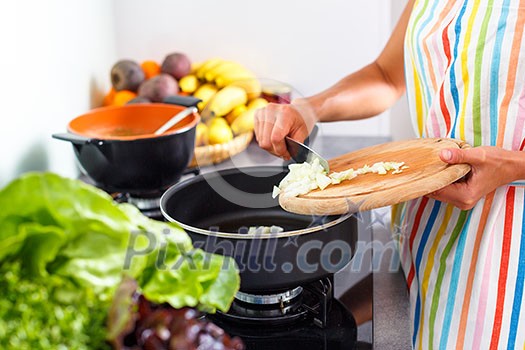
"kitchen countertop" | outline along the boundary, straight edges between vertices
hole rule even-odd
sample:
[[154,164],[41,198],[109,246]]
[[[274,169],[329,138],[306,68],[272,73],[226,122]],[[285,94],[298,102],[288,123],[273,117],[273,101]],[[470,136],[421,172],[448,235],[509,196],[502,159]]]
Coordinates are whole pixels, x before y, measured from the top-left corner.
[[[372,331],[366,330],[367,324],[363,325],[365,336],[373,339],[364,339],[366,343],[371,341],[374,349],[402,350],[411,348],[409,314],[409,302],[404,275],[399,266],[399,260],[396,254],[391,236],[390,225],[390,208],[380,208],[363,214],[367,221],[373,237],[367,239],[372,241],[372,263],[371,270],[363,268],[358,270],[348,267],[335,276],[336,297],[341,297],[341,292],[337,293],[338,285],[348,286],[348,279],[353,279],[352,286],[370,279],[370,271],[373,288],[372,286],[373,338]],[[390,141],[388,137],[373,137],[335,136],[323,135],[322,128],[311,146],[327,159],[365,147]],[[283,165],[283,160],[268,153],[259,148],[256,143],[252,141],[246,152],[241,153],[222,163],[202,168],[202,172],[213,171],[228,168],[261,165]],[[367,245],[364,250],[369,249],[371,245]],[[364,291],[369,296],[369,290]]]

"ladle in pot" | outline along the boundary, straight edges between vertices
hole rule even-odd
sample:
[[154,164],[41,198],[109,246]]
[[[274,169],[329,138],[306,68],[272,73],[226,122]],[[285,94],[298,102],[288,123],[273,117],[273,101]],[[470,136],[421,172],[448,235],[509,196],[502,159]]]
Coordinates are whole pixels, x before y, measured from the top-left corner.
[[198,111],[196,107],[188,107],[175,115],[154,132],[155,135],[161,135],[172,127],[177,124],[189,115],[197,112]]

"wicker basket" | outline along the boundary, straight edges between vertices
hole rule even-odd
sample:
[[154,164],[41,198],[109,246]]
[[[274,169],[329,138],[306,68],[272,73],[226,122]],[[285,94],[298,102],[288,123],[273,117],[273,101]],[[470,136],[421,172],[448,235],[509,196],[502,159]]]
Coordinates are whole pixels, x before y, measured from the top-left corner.
[[200,167],[212,164],[220,163],[241,152],[247,148],[253,137],[253,132],[249,132],[238,135],[230,141],[222,144],[209,145],[197,147],[195,149],[194,156],[189,166],[190,168],[198,166]]

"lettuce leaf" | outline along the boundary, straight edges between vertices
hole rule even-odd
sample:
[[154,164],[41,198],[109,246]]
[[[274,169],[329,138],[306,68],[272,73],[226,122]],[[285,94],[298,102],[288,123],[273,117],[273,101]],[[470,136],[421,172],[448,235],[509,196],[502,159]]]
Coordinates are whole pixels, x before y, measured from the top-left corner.
[[40,278],[30,279],[22,278],[21,267],[21,262],[4,262],[0,267],[0,289],[2,293],[0,300],[0,349],[76,349],[80,350],[101,349],[111,349],[106,340],[105,321],[110,305],[109,301],[101,300],[91,289],[86,287],[82,288],[63,278],[51,275],[44,279]]
[[66,178],[50,173],[28,173],[12,182],[0,191],[0,266],[7,261],[22,261],[20,274],[29,279],[54,275],[66,278],[81,286],[93,288],[101,297],[110,298],[123,275],[128,275],[136,279],[142,292],[150,300],[156,302],[167,302],[177,308],[186,306],[195,307],[212,312],[217,308],[224,311],[228,309],[240,284],[238,271],[233,259],[206,253],[199,249],[194,249],[188,235],[175,224],[150,220],[129,204],[117,204],[107,193],[80,181]]

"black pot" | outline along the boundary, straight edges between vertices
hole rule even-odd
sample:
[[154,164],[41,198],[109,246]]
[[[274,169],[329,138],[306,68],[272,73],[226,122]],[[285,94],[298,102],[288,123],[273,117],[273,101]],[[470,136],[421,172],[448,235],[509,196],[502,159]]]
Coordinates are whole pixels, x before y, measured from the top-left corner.
[[[196,247],[200,247],[211,253],[217,253],[234,257],[239,267],[241,275],[241,291],[258,294],[287,290],[303,284],[329,276],[342,268],[349,263],[353,255],[357,238],[357,220],[350,215],[342,216],[316,217],[293,214],[285,211],[278,205],[278,200],[271,197],[272,188],[286,175],[287,170],[281,167],[249,167],[251,168],[230,169],[208,174],[203,174],[173,186],[161,197],[161,211],[167,220],[177,223],[187,231]],[[284,232],[275,234],[263,233],[245,233],[250,226],[270,226],[276,225],[283,228]]]
[[[189,115],[174,128],[159,136],[152,134],[155,130],[176,114],[185,108],[181,106],[162,104],[136,104],[119,107],[98,108],[71,121],[68,126],[68,133],[54,134],[53,137],[71,142],[77,159],[82,171],[94,181],[96,186],[110,192],[121,192],[135,194],[145,194],[164,190],[179,180],[181,175],[193,157],[196,126],[201,118],[195,113]],[[123,130],[130,134],[123,134]],[[111,134],[117,130],[117,134]]]

